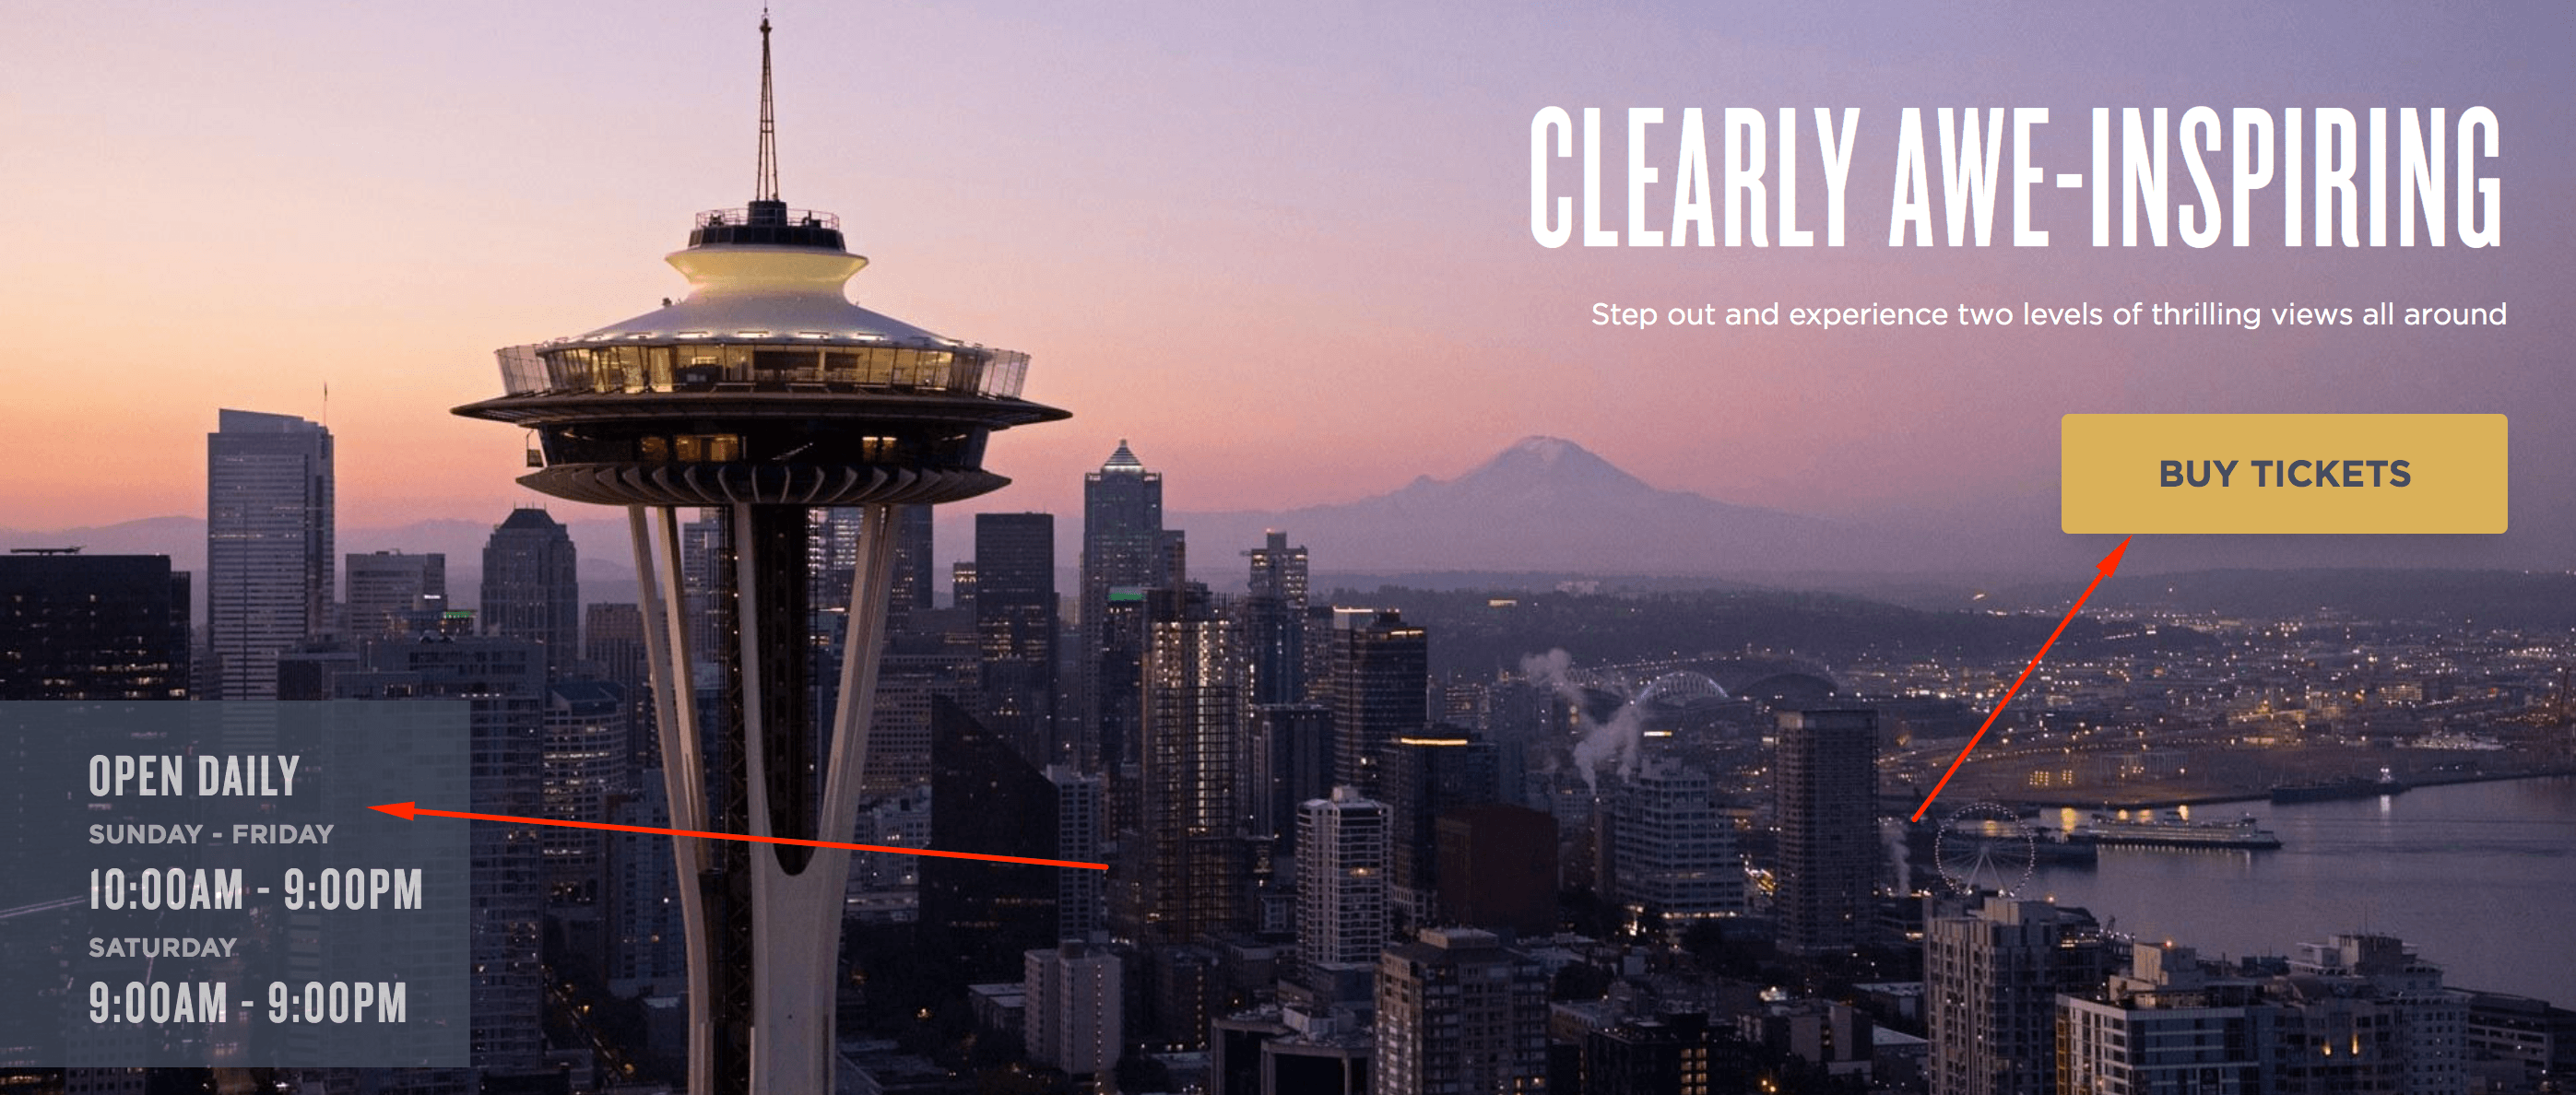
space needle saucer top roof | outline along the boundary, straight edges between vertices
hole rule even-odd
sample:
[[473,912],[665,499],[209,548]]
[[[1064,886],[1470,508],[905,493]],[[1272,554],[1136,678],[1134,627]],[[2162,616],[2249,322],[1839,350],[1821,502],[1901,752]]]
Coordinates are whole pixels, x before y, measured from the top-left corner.
[[851,303],[844,294],[847,281],[867,265],[868,259],[845,251],[837,217],[829,213],[788,209],[782,201],[756,199],[746,207],[698,213],[687,247],[664,258],[690,283],[690,294],[655,310],[548,344],[544,348],[697,340],[732,341],[792,338],[815,341],[955,348],[963,343]]
[[686,247],[666,257],[690,284],[686,296],[663,307],[574,336],[497,350],[505,394],[455,409],[459,415],[523,425],[539,434],[525,485],[563,498],[612,504],[702,505],[744,502],[814,505],[948,501],[990,491],[1008,481],[980,469],[985,437],[991,430],[1070,417],[1065,411],[1020,399],[1028,356],[948,337],[851,303],[844,286],[869,260],[847,251],[837,217],[791,207],[778,197],[767,24],[764,17],[760,174],[755,198],[744,207],[697,214]]

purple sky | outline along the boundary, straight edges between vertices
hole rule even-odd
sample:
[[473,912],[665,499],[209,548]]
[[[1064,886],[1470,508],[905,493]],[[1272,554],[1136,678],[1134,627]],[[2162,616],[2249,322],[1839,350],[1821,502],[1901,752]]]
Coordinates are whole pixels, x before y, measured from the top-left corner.
[[[836,210],[871,267],[852,284],[862,303],[939,331],[1036,355],[1029,393],[1078,417],[997,438],[991,463],[1021,483],[981,504],[1073,512],[1080,475],[1124,436],[1166,476],[1174,510],[1281,508],[1349,499],[1466,468],[1527,433],[1570,437],[1659,486],[1832,517],[2006,525],[2055,538],[2057,416],[2069,411],[2503,411],[2513,416],[2514,532],[2499,542],[2442,541],[2444,559],[2556,565],[2576,543],[2576,384],[2569,383],[2571,79],[2563,56],[2576,20],[2564,6],[2253,8],[2233,3],[1769,12],[1752,6],[1636,5],[1598,13],[1510,6],[810,3],[777,4],[781,175],[790,204]],[[682,243],[691,211],[740,204],[752,187],[757,5],[747,3],[157,4],[15,4],[0,16],[0,252],[11,346],[0,426],[21,454],[5,525],[36,529],[202,510],[203,440],[219,405],[320,416],[328,382],[344,525],[492,514],[522,499],[519,434],[445,413],[498,390],[491,349],[589,329],[680,291],[660,256]],[[2275,191],[2258,197],[2253,248],[2093,249],[2081,193],[2040,191],[2048,250],[1889,250],[1883,241],[1901,107],[2050,106],[2039,159],[2052,172],[2085,169],[2090,107],[2483,106],[2502,118],[2505,247],[2361,251],[2280,248]],[[1625,107],[1860,107],[1845,249],[1543,250],[1527,234],[1529,117],[1543,105]],[[1591,303],[2116,303],[2152,301],[2514,303],[2504,331],[1628,332],[1590,326]],[[1605,141],[1605,190],[1619,191],[1622,139]],[[1669,124],[1648,158],[1671,179]],[[1805,218],[1823,214],[1811,162]]]

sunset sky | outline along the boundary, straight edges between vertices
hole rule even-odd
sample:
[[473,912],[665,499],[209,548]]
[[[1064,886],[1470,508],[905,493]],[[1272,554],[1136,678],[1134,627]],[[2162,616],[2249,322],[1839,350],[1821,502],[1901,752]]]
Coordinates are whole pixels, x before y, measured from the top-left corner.
[[[2069,411],[2503,411],[2512,417],[2515,531],[2471,560],[2527,564],[2576,556],[2576,389],[2568,363],[2576,88],[2564,55],[2576,29],[2569,7],[2124,5],[1772,12],[1749,5],[1624,5],[1612,11],[1497,4],[1077,4],[777,2],[780,172],[789,204],[835,211],[870,266],[852,285],[863,304],[950,335],[1032,353],[1030,395],[1076,418],[997,437],[990,464],[1020,482],[979,506],[1075,512],[1080,476],[1124,437],[1166,477],[1173,510],[1273,509],[1350,499],[1465,469],[1526,434],[1570,437],[1655,485],[1804,513],[1877,519],[1993,512],[2054,538],[2058,417]],[[204,439],[222,406],[322,417],[327,383],[343,526],[489,514],[523,499],[520,434],[446,412],[499,391],[492,349],[581,331],[646,310],[683,286],[659,258],[682,244],[693,211],[742,204],[753,187],[757,3],[12,4],[0,13],[0,321],[10,333],[0,425],[17,457],[2,525],[43,529],[203,511]],[[2276,191],[2258,195],[2254,247],[2094,249],[2084,194],[2038,191],[2047,247],[1912,250],[1884,246],[1900,108],[2050,106],[2038,153],[2049,172],[2086,170],[2091,107],[2491,107],[2503,122],[2504,247],[2283,250]],[[1530,116],[1545,105],[1627,107],[1861,108],[1843,249],[1545,250],[1528,233]],[[2213,300],[2247,304],[2512,304],[2504,330],[1766,332],[1596,329],[1591,304],[2080,303]],[[1670,125],[1650,150],[1659,222],[1672,178]],[[1620,189],[1624,139],[1604,140],[1604,191]],[[1801,214],[1823,216],[1811,164]]]

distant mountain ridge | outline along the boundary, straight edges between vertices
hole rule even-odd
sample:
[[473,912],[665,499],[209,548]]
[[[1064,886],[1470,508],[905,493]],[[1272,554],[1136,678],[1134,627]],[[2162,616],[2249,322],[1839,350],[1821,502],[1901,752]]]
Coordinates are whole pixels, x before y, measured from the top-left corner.
[[1394,491],[1350,502],[1276,511],[1173,513],[1167,523],[1187,529],[1191,543],[1217,550],[1258,545],[1266,529],[1278,528],[1309,549],[1319,568],[1338,570],[1457,570],[1610,572],[1632,574],[1701,574],[1790,569],[1877,568],[1873,539],[1858,527],[1782,511],[1724,503],[1695,493],[1655,488],[1568,439],[1532,435],[1452,480],[1422,476]]

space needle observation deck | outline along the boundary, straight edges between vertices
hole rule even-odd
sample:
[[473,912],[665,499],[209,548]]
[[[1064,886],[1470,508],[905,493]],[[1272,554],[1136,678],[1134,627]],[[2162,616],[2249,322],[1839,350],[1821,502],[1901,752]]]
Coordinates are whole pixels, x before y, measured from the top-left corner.
[[815,506],[948,502],[986,493],[1009,481],[982,469],[986,438],[995,429],[1068,417],[1068,413],[1019,398],[1028,365],[1025,354],[961,342],[849,303],[842,288],[868,261],[845,250],[837,219],[765,197],[742,208],[700,213],[685,248],[666,257],[690,283],[689,295],[660,309],[572,337],[499,350],[505,394],[457,409],[458,414],[529,427],[539,440],[525,486],[568,500],[616,505],[717,506],[743,503]]

